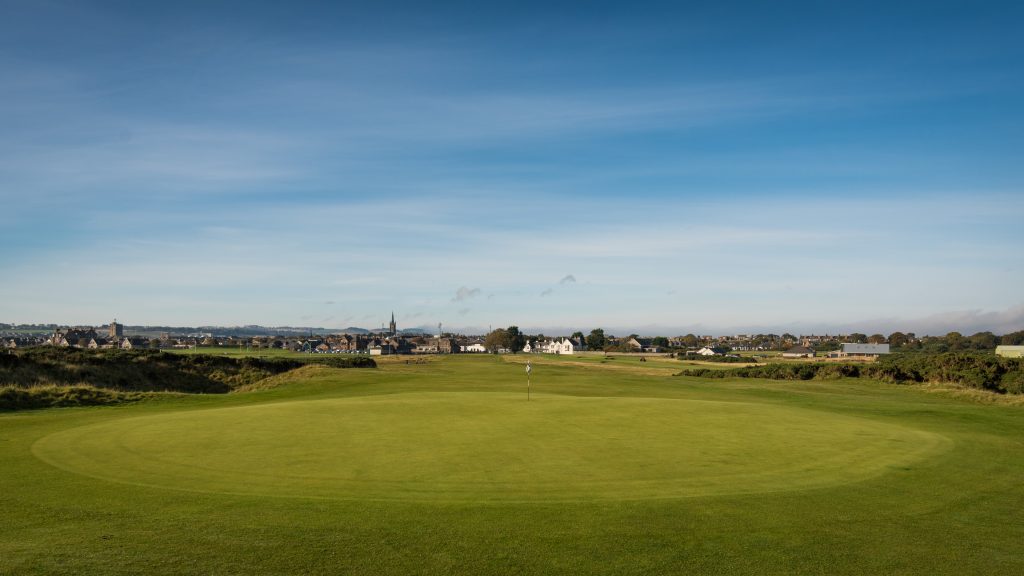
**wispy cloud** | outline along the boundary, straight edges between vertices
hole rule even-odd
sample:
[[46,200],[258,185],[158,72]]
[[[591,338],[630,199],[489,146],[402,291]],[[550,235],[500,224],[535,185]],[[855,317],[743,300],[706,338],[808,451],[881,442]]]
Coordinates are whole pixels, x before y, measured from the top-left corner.
[[471,299],[479,295],[482,291],[478,288],[470,288],[463,286],[456,291],[455,295],[452,299],[452,302],[459,302]]
[[[463,19],[433,8],[378,31],[376,7],[341,17],[324,10],[337,35],[310,35],[291,23],[194,15],[171,5],[140,48],[136,14],[58,3],[25,2],[0,24],[0,35],[11,40],[0,58],[0,175],[0,271],[0,320],[94,322],[112,315],[160,324],[170,316],[196,322],[287,324],[341,310],[375,324],[391,311],[412,312],[429,325],[456,316],[468,325],[588,325],[785,323],[815,318],[925,318],[944,310],[992,310],[1018,305],[1024,264],[1016,253],[991,247],[1019,245],[1024,206],[1017,143],[1005,127],[1021,123],[1015,55],[982,35],[937,50],[943,66],[907,71],[876,57],[900,47],[886,44],[816,56],[774,45],[771,61],[792,62],[785,70],[748,61],[734,81],[712,71],[729,68],[731,58],[764,49],[764,35],[719,38],[731,23],[707,15],[707,50],[679,50],[677,19],[639,16],[633,21],[544,14],[542,31],[530,5],[497,29],[460,28]],[[1011,325],[1011,318],[976,311],[934,321]],[[65,278],[101,277],[120,289],[81,285],[69,301]],[[926,142],[907,107],[923,104],[933,122]],[[872,30],[836,30],[842,46]],[[971,66],[949,64],[969,49]],[[569,35],[576,49],[552,50]]]

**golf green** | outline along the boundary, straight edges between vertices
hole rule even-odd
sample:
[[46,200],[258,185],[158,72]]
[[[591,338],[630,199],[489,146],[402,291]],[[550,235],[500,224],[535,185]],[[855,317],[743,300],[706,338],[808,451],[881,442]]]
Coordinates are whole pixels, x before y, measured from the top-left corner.
[[869,419],[774,404],[676,399],[584,397],[550,394],[535,395],[532,400],[505,392],[413,392],[370,396],[291,401],[238,407],[181,411],[106,421],[53,433],[36,441],[32,452],[42,460],[64,470],[107,481],[198,492],[334,499],[476,502],[638,500],[785,491],[830,486],[864,480],[949,449],[953,442],[938,434]]

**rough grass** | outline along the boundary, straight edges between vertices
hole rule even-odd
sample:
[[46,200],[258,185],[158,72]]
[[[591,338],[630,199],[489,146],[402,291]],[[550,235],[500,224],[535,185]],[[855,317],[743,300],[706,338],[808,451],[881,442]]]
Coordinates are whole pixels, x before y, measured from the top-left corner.
[[250,383],[238,386],[232,391],[238,393],[242,393],[268,390],[291,384],[300,383],[321,375],[331,373],[336,368],[330,368],[326,366],[317,364],[310,364],[289,371],[284,373],[269,377]]
[[136,392],[125,392],[101,389],[87,385],[75,385],[69,386],[52,384],[28,387],[0,386],[0,411],[57,407],[111,405],[142,400],[147,394]]
[[[503,491],[488,501],[435,498],[327,498],[292,488],[286,498],[252,492],[252,482],[302,481],[322,469],[306,457],[378,430],[384,443],[393,427],[409,442],[438,441],[445,453],[495,442],[496,429],[454,426],[462,411],[426,410],[421,405],[375,413],[366,406],[432,396],[465,396],[469,407],[488,398],[525,400],[525,374],[517,359],[483,357],[438,359],[424,364],[382,363],[379,370],[306,369],[305,377],[246,394],[186,395],[127,405],[0,414],[0,574],[861,574],[1021,574],[1024,561],[1017,544],[1023,537],[1024,418],[1019,406],[985,405],[916,388],[861,380],[815,381],[715,380],[647,374],[648,367],[612,370],[601,364],[534,363],[533,390],[540,398],[562,398],[569,405],[606,407],[620,400],[640,405],[724,403],[740,411],[717,418],[709,412],[668,413],[665,425],[648,413],[598,427],[598,437],[588,437],[581,408],[529,423],[530,441],[519,456],[527,460],[534,452],[563,450],[576,459],[601,453],[585,445],[613,443],[615,432],[636,431],[635,446],[661,446],[647,462],[628,449],[608,450],[603,473],[630,480],[677,466],[656,453],[691,454],[692,464],[674,470],[695,479],[701,462],[721,469],[750,462],[749,470],[766,470],[765,460],[779,462],[787,450],[742,452],[761,426],[793,432],[778,438],[778,446],[797,453],[822,449],[813,439],[818,426],[848,439],[864,431],[864,446],[878,447],[880,429],[948,439],[945,449],[886,464],[867,476],[856,462],[848,464],[850,477],[837,484],[790,486],[753,493],[718,493],[644,499],[580,498],[502,499]],[[123,432],[124,445],[106,442],[111,452],[134,447],[146,465],[191,470],[204,452],[222,452],[225,462],[209,461],[213,473],[239,473],[235,490],[181,491],[182,486],[147,486],[122,482],[119,476],[139,473],[132,467],[71,472],[41,460],[33,451],[61,450],[61,440],[91,429]],[[343,469],[346,461],[361,462],[366,474],[418,469],[409,454],[377,444],[325,465]],[[216,414],[236,414],[235,426],[185,450],[177,434],[217,422]],[[509,463],[511,442],[494,445],[506,457],[452,471],[454,476],[529,469]],[[246,447],[282,439],[277,458],[239,468]],[[568,483],[583,481],[596,466],[580,465],[560,472]],[[279,418],[278,408],[303,416],[287,427],[259,417]],[[437,471],[444,469],[428,455],[422,466],[436,473],[423,486],[438,486]],[[96,436],[92,461],[102,467],[103,438]],[[525,414],[492,412],[494,426]],[[342,434],[346,413],[361,431]],[[749,410],[776,416],[758,424]],[[290,453],[291,480],[279,470]],[[907,453],[882,441],[886,453]],[[548,438],[557,445],[539,447]]]
[[51,406],[100,405],[138,400],[138,392],[225,393],[239,389],[256,389],[264,379],[312,364],[340,368],[377,366],[371,358],[363,356],[348,357],[316,356],[300,360],[246,356],[227,357],[198,354],[182,355],[150,351],[101,350],[97,351],[51,347],[40,347],[0,355],[0,385],[6,389],[0,396],[0,410],[32,409]]

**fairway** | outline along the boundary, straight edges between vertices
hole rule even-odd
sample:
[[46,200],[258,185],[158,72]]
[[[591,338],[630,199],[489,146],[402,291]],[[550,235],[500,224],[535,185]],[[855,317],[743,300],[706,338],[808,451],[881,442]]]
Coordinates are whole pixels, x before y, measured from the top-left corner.
[[293,497],[472,502],[498,501],[632,500],[794,490],[856,482],[949,448],[949,441],[937,434],[867,420],[802,409],[742,402],[537,395],[528,403],[523,394],[464,392],[460,393],[409,393],[340,399],[283,402],[247,407],[191,411],[117,420],[68,430],[43,438],[32,448],[37,457],[61,469],[110,481],[190,491]]
[[311,574],[395,575],[504,574],[664,574],[846,574],[1021,574],[1024,562],[1016,544],[1023,536],[1024,419],[1019,405],[983,404],[918,388],[862,380],[796,381],[675,377],[680,363],[624,357],[533,357],[532,398],[526,401],[525,356],[467,355],[424,359],[384,358],[376,369],[341,369],[313,365],[275,376],[243,393],[157,396],[120,406],[33,410],[0,414],[0,575]]

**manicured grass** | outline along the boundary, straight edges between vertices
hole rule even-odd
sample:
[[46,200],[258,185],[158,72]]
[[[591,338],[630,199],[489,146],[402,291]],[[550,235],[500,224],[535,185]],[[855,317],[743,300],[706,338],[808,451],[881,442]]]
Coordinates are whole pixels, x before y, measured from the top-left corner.
[[245,394],[181,396],[117,407],[56,409],[0,415],[0,573],[5,574],[581,574],[1012,574],[1024,572],[1018,544],[1024,536],[1024,413],[1019,406],[980,405],[909,388],[857,381],[818,382],[712,381],[669,376],[678,363],[533,357],[532,400],[526,401],[525,357],[433,357],[421,364],[388,359],[377,370],[338,370],[310,365],[297,378],[275,377],[279,386]]
[[418,392],[393,395],[287,402],[119,419],[50,435],[33,445],[34,455],[59,468],[110,481],[192,491],[352,499],[480,502],[484,501],[631,500],[772,491],[849,483],[851,476],[870,477],[948,449],[950,442],[940,435],[857,418],[834,416],[823,422],[818,412],[775,405],[697,400],[637,398],[591,398],[549,394],[524,395],[505,392]]

